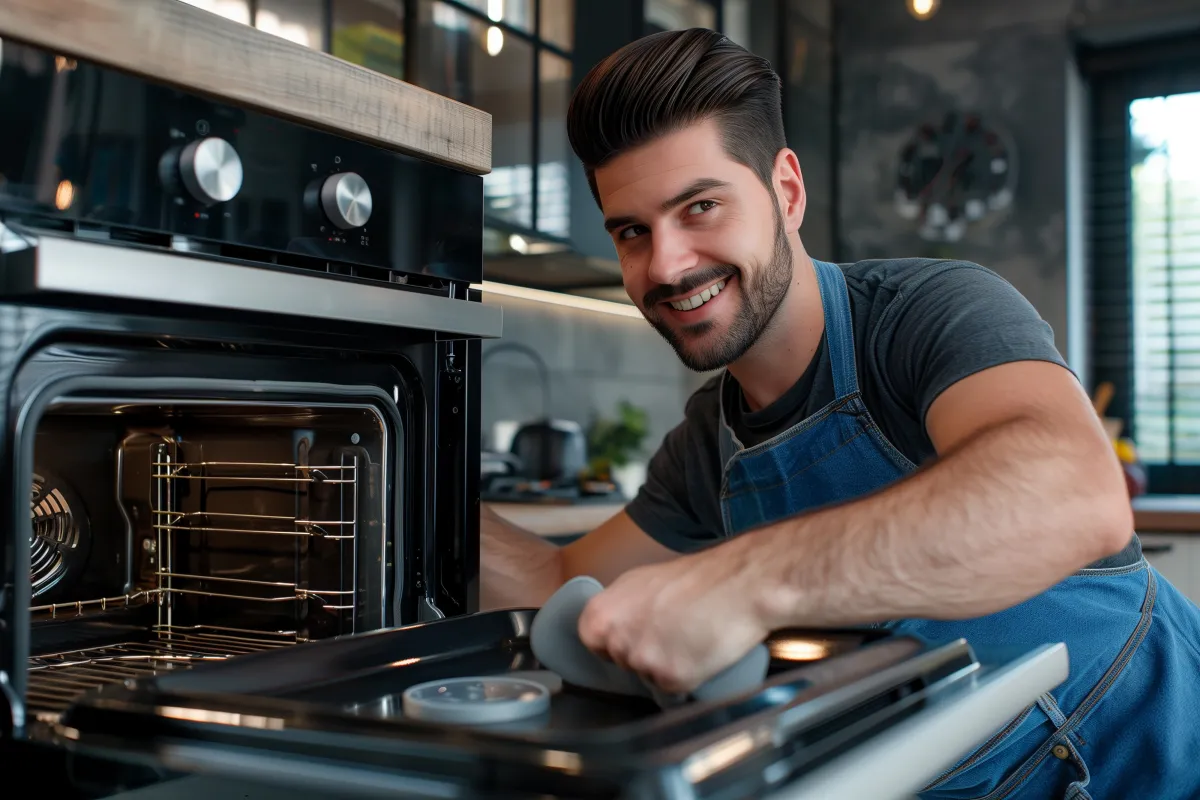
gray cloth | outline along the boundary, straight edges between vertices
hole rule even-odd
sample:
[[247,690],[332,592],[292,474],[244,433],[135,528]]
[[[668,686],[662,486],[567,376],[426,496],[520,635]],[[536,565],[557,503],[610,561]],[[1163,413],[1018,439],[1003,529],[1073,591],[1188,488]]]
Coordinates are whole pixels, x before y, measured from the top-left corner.
[[[854,324],[859,383],[866,406],[885,436],[917,466],[937,455],[923,424],[931,403],[951,384],[992,366],[1020,360],[1041,360],[1067,366],[1055,346],[1052,329],[1016,289],[994,272],[973,263],[918,258],[862,261],[842,266],[847,281]],[[647,481],[625,509],[634,522],[655,540],[678,552],[690,552],[723,539],[719,498],[722,473],[718,445],[720,376],[703,385],[687,402],[684,421],[668,433],[649,465]],[[747,448],[772,437],[813,414],[834,399],[829,355],[823,338],[814,359],[800,380],[772,405],[753,413],[746,409],[740,389],[731,379],[730,425]]]

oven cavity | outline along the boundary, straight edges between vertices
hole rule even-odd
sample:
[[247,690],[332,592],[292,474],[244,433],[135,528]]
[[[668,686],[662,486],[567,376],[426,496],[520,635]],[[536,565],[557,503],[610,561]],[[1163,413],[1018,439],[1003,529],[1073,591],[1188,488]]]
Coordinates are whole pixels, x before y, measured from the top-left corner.
[[30,715],[51,722],[82,693],[108,684],[261,651],[376,628],[382,623],[387,583],[385,480],[387,431],[381,417],[372,407],[133,401],[59,401],[42,417],[36,435],[31,499],[30,576],[32,623],[27,698]]

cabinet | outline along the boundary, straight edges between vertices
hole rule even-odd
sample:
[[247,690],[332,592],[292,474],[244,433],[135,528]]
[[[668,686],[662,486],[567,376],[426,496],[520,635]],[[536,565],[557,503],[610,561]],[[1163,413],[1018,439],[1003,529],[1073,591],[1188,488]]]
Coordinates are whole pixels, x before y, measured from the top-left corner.
[[1194,602],[1200,603],[1200,534],[1171,534],[1139,533],[1147,561],[1152,565],[1171,583]]

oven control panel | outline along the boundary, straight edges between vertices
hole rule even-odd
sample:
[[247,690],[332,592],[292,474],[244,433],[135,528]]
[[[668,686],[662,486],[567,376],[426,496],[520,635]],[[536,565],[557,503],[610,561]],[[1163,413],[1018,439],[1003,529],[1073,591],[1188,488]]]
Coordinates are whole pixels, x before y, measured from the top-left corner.
[[114,236],[195,240],[201,249],[226,248],[238,257],[290,264],[284,253],[336,273],[395,283],[397,272],[472,283],[482,280],[483,222],[483,177],[245,108],[231,106],[79,60],[59,71],[53,54],[24,45],[5,43],[0,105],[8,111],[0,138],[0,214],[46,217],[112,231]]

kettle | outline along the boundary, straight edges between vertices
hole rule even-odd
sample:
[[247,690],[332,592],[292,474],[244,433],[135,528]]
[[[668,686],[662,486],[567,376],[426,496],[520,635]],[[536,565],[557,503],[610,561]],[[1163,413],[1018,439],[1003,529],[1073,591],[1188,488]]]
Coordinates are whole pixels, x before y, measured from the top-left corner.
[[580,423],[568,420],[544,419],[522,425],[513,436],[510,450],[522,463],[524,476],[534,480],[553,482],[572,482],[587,466],[587,448],[585,435]]

